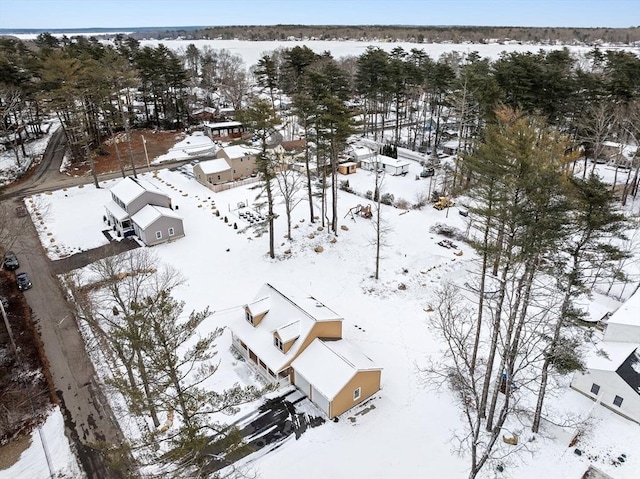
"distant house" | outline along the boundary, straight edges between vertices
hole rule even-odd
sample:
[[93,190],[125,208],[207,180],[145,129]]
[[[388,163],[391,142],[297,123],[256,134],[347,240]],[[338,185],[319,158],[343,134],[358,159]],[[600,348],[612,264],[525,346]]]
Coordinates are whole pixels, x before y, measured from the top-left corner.
[[640,313],[640,288],[616,311],[608,318],[604,335],[604,340],[597,345],[597,349],[591,352],[587,360],[586,371],[582,373],[576,373],[571,383],[571,387],[620,415],[640,424]]
[[459,140],[455,139],[456,140],[451,140],[444,143],[442,146],[443,153],[450,156],[458,154],[459,144]]
[[223,138],[240,138],[245,130],[241,122],[233,121],[223,121],[225,122],[209,123],[204,123],[205,133],[211,138],[215,140]]
[[635,146],[625,144],[611,141],[604,141],[602,144],[602,160],[608,163],[612,166],[627,169],[633,167],[634,159],[637,154],[637,147]]
[[122,180],[111,189],[111,201],[105,205],[106,214],[105,219],[117,236],[125,237],[135,235],[148,246],[184,236],[184,228],[182,218],[173,211],[171,198],[153,185],[145,180],[128,177]]
[[376,156],[376,152],[373,150],[365,146],[354,146],[349,153],[351,158],[354,162],[358,163],[364,160],[372,159]]
[[271,150],[278,156],[283,167],[292,168],[295,163],[300,163],[304,162],[305,156],[305,148],[306,142],[303,138],[298,140],[288,141],[283,141]]
[[387,156],[381,155],[377,155],[377,162],[378,168],[387,173],[393,176],[403,175],[408,173],[409,169],[410,162],[406,160],[395,159]]
[[205,108],[198,109],[192,112],[191,116],[196,119],[203,122],[208,121],[212,121],[217,117],[217,113],[215,109],[210,107],[203,107]]
[[264,284],[251,303],[245,305],[242,316],[237,317],[231,325],[233,345],[264,378],[282,385],[293,383],[319,407],[330,418],[337,416],[368,398],[380,389],[381,369],[371,360],[342,338],[342,317],[314,297],[291,286]]

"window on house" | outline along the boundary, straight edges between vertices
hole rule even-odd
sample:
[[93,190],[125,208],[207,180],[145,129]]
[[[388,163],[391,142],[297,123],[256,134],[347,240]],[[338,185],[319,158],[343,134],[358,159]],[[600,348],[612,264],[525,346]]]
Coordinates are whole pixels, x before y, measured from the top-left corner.
[[600,388],[600,386],[594,383],[593,382],[591,389],[591,393],[595,395],[598,395]]
[[173,236],[175,235],[175,231],[174,228],[169,228],[168,230],[168,234],[169,236]]
[[623,398],[619,396],[616,395],[614,399],[613,404],[619,407],[620,407],[623,401]]
[[157,231],[155,234],[157,240],[158,238],[158,240],[162,239],[162,233],[161,231]]
[[276,336],[274,336],[274,345],[281,351],[283,351],[283,344],[281,340]]
[[354,394],[353,395],[354,401],[358,400],[360,398],[361,394],[361,389],[359,386],[358,388],[354,390]]
[[221,180],[221,175],[217,175],[217,180]]
[[253,325],[254,323],[254,319],[250,311],[246,310],[245,313],[246,319],[249,323]]
[[236,174],[236,170],[234,168],[233,170],[233,174]]

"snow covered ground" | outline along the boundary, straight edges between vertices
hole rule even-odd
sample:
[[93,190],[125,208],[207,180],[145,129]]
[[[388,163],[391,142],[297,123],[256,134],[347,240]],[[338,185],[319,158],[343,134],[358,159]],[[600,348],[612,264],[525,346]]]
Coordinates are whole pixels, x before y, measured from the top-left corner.
[[8,469],[0,470],[0,479],[48,479],[52,477],[61,478],[80,478],[84,477],[71,450],[68,439],[64,434],[64,419],[59,408],[55,406],[40,428],[35,430],[31,433],[29,447],[20,455],[20,460]]
[[[142,176],[170,194],[184,219],[186,237],[152,248],[162,261],[177,268],[187,279],[187,284],[174,292],[178,299],[186,301],[185,312],[206,308],[219,312],[207,320],[207,327],[225,326],[231,318],[222,312],[239,307],[251,299],[263,282],[286,280],[315,295],[344,317],[343,336],[383,367],[382,388],[366,406],[376,406],[365,414],[358,414],[363,408],[348,412],[336,423],[330,422],[306,432],[298,441],[291,439],[271,453],[249,457],[250,467],[264,477],[298,478],[353,477],[467,477],[468,458],[452,453],[451,436],[461,425],[459,415],[447,391],[436,392],[418,372],[431,356],[437,356],[442,348],[428,327],[426,308],[433,290],[446,279],[463,284],[474,264],[474,253],[464,244],[458,244],[462,257],[436,244],[441,238],[428,230],[435,223],[446,223],[465,231],[466,219],[458,214],[458,206],[440,212],[428,205],[421,210],[401,210],[384,205],[382,214],[390,229],[382,255],[380,280],[374,281],[373,221],[348,215],[350,207],[368,203],[365,198],[340,191],[339,200],[341,223],[349,228],[336,238],[308,222],[308,206],[302,202],[294,211],[292,242],[285,239],[286,227],[283,205],[279,205],[276,226],[276,260],[268,258],[268,235],[257,236],[239,216],[238,203],[242,202],[254,209],[256,190],[242,187],[215,194],[194,180],[190,165],[175,171],[164,170]],[[572,417],[576,424],[589,424],[578,445],[585,453],[579,457],[567,446],[576,429],[548,426],[524,450],[505,461],[506,469],[499,474],[487,467],[485,477],[517,478],[558,477],[580,477],[591,463],[618,479],[635,478],[640,467],[640,428],[568,388],[568,383],[547,401],[549,419],[558,422]],[[42,195],[26,200],[34,215],[38,210],[46,211],[46,220],[40,229],[42,241],[52,259],[104,243],[102,209],[109,197],[108,188],[119,180],[102,182],[99,190],[90,185]],[[215,376],[216,387],[252,383],[253,375],[229,353],[230,335],[225,333],[217,343],[223,365]],[[421,165],[412,161],[407,176],[384,177],[383,190],[412,203],[429,189],[429,179],[415,180]],[[341,177],[358,193],[374,190],[374,173],[359,170],[356,174]],[[523,443],[532,436],[524,424],[511,424],[510,432],[519,434]],[[623,452],[629,457],[626,463],[616,466],[615,460]],[[324,246],[322,254],[314,251],[316,245]],[[221,217],[214,216],[214,207],[222,212]],[[406,290],[397,289],[401,282]]]
[[[427,326],[429,295],[444,279],[464,283],[475,254],[461,243],[462,257],[436,244],[442,238],[428,231],[434,223],[445,222],[464,231],[467,226],[457,207],[441,212],[430,207],[406,212],[384,205],[383,216],[390,226],[378,281],[373,280],[374,258],[372,221],[359,217],[351,218],[347,211],[354,206],[369,203],[365,198],[340,191],[339,198],[341,223],[349,227],[332,243],[333,236],[309,224],[307,204],[300,204],[294,211],[293,241],[285,239],[286,227],[282,205],[276,223],[276,260],[269,260],[267,235],[258,236],[238,217],[238,202],[256,207],[255,191],[244,187],[215,193],[196,183],[188,166],[179,171],[162,170],[156,175],[142,175],[172,195],[185,222],[186,238],[152,248],[163,262],[178,268],[189,281],[175,294],[186,303],[185,311],[208,307],[218,312],[247,303],[263,282],[287,280],[315,295],[344,317],[344,336],[383,368],[382,389],[368,404],[376,407],[365,414],[355,415],[364,408],[346,413],[338,423],[330,422],[306,432],[298,441],[291,439],[271,453],[248,458],[251,468],[265,478],[388,477],[467,477],[468,459],[452,453],[451,435],[462,423],[448,393],[434,391],[418,372],[442,348]],[[519,454],[510,456],[503,473],[487,468],[485,477],[526,479],[580,477],[591,463],[617,479],[636,478],[640,465],[640,428],[568,388],[568,379],[564,387],[546,401],[547,417],[555,422],[573,418],[577,427],[561,429],[546,422],[543,432]],[[55,259],[107,243],[102,217],[113,181],[102,182],[99,190],[90,185],[47,193],[26,199],[48,255]],[[319,53],[329,49],[335,57],[361,54],[369,44],[389,51],[394,47],[422,48],[435,59],[443,53],[478,51],[481,56],[496,58],[503,51],[534,51],[559,47],[532,45],[480,45],[337,42],[307,41],[303,42],[183,41],[161,41],[171,49],[184,48],[190,43],[225,49],[242,56],[247,66],[253,65],[265,51],[304,44]],[[411,203],[437,186],[428,179],[414,180],[422,167],[412,161],[407,176],[385,177],[382,190]],[[226,332],[217,343],[222,366],[214,378],[216,387],[252,383],[254,376],[229,353],[230,335]],[[37,435],[17,465],[0,473],[0,479],[49,477]],[[52,456],[58,457],[56,471],[63,471],[72,462],[59,411],[51,416],[42,430],[51,430]],[[374,174],[359,170],[356,174],[343,177],[358,194],[374,189]],[[206,150],[210,145],[185,142],[172,149],[171,156]],[[584,452],[578,457],[568,445],[579,424],[586,429],[577,446]],[[589,306],[599,314],[617,306],[609,298]],[[229,315],[217,314],[208,320],[209,327],[225,326]],[[605,180],[613,181],[614,168],[599,164],[596,169]],[[512,425],[524,442],[531,437],[526,425]],[[43,152],[47,141],[33,145],[33,157]],[[11,166],[12,159],[5,151],[0,162]],[[616,458],[624,452],[628,460],[618,465]],[[639,214],[640,203],[634,203],[628,209]],[[224,214],[219,218],[213,214],[214,206]],[[313,251],[318,244],[324,247],[323,254]],[[589,48],[571,47],[572,51],[583,52]],[[68,469],[68,474],[76,478],[77,469]],[[142,45],[158,45],[156,41],[142,41]],[[397,289],[402,282],[407,290]]]

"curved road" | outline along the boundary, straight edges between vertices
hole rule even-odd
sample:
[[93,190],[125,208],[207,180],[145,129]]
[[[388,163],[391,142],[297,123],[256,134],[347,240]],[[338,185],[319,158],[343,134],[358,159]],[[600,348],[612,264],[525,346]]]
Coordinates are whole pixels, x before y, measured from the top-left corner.
[[[124,443],[124,438],[98,382],[94,367],[87,353],[85,344],[79,332],[74,307],[67,302],[65,293],[52,269],[52,265],[41,245],[36,229],[29,217],[11,216],[12,230],[20,232],[12,248],[18,255],[21,264],[20,271],[29,271],[34,287],[24,293],[33,313],[33,318],[40,333],[65,421],[67,435],[75,446],[82,466],[89,478],[124,478],[135,474],[131,467],[132,461],[128,455],[118,459],[118,468],[110,466],[107,457],[113,458],[108,449]],[[36,167],[22,180],[4,189],[0,199],[4,202],[16,201],[10,208],[21,204],[25,195],[91,182],[91,177],[68,177],[59,172],[65,149],[64,133],[60,129],[53,134],[40,164]]]
[[[87,353],[85,344],[79,332],[74,307],[67,302],[65,293],[40,242],[36,229],[30,218],[13,216],[10,220],[12,230],[20,232],[12,248],[18,255],[21,265],[20,271],[28,271],[34,287],[24,293],[41,336],[56,390],[65,419],[66,433],[76,446],[79,458],[89,478],[104,479],[129,477],[136,474],[131,465],[134,461],[128,456],[118,458],[119,468],[110,467],[104,447],[113,447],[124,443],[124,437],[99,384],[94,367]],[[0,194],[0,202],[11,203],[10,208],[20,205],[25,196],[94,182],[92,176],[72,177],[59,172],[65,153],[66,139],[63,131],[60,127],[51,137],[41,162],[19,181],[4,188]],[[150,166],[153,171],[192,162],[194,157],[186,160],[174,161]],[[99,181],[121,177],[120,172],[99,175]],[[139,173],[148,169],[139,167]],[[131,170],[127,168],[126,173],[131,174]]]

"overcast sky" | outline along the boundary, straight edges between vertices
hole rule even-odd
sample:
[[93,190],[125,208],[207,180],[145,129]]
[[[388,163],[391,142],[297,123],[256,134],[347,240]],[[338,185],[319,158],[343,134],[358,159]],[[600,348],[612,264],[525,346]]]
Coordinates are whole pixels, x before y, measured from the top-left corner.
[[378,24],[391,25],[462,25],[568,27],[621,27],[640,26],[640,0],[278,0],[16,0],[0,0],[0,28],[62,28],[180,26],[302,24],[365,25]]

